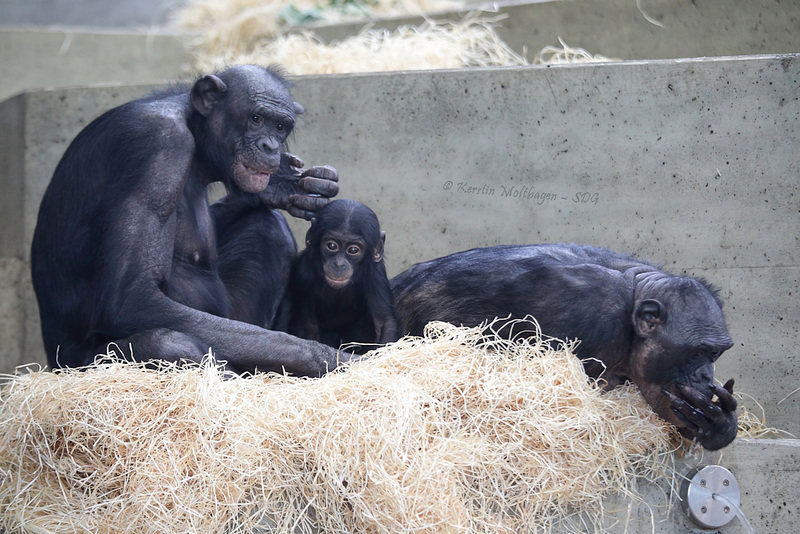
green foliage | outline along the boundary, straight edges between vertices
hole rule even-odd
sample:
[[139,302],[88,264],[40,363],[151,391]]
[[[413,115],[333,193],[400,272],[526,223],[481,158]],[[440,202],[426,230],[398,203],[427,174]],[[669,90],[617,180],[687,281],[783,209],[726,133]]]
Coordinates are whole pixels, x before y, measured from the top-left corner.
[[327,11],[333,11],[342,15],[353,17],[368,17],[372,15],[372,7],[377,6],[380,0],[327,0],[328,3],[318,4],[314,7],[300,10],[290,3],[280,11],[280,17],[289,25],[297,26],[312,23],[318,21],[325,20]]

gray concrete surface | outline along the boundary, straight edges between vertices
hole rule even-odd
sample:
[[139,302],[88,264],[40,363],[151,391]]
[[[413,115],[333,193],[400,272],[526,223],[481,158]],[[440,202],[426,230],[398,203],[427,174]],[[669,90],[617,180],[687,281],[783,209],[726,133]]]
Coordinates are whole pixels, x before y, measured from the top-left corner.
[[0,71],[3,75],[0,79],[0,101],[22,91],[41,88],[79,86],[103,83],[119,82],[123,83],[164,82],[180,77],[190,60],[182,39],[177,34],[160,32],[142,33],[117,31],[81,30],[72,28],[52,29],[17,29],[0,27]]
[[8,0],[1,0],[0,5],[0,26],[55,26],[120,28],[129,29],[140,29],[166,25],[172,12],[184,4],[185,0]]
[[[307,108],[290,147],[310,164],[333,163],[343,176],[341,196],[359,199],[374,207],[388,232],[387,261],[392,275],[417,262],[466,248],[504,243],[581,242],[631,252],[677,271],[703,276],[720,288],[735,346],[716,365],[719,378],[735,377],[738,390],[750,394],[764,406],[767,422],[800,436],[798,364],[798,278],[800,274],[800,187],[797,149],[800,139],[800,55],[674,61],[631,62],[593,66],[541,67],[300,78],[294,94]],[[39,200],[60,155],[71,138],[92,118],[109,107],[151,90],[150,86],[49,90],[22,95],[0,106],[2,181],[14,185],[3,199],[1,245],[3,266],[7,341],[2,344],[4,371],[29,360],[43,361],[36,308],[28,280],[28,248]],[[295,220],[294,226],[301,235],[307,225]]]
[[[800,52],[800,2],[784,0],[641,0],[639,11],[636,0],[555,0],[532,3],[524,1],[469,2],[462,12],[429,15],[432,20],[459,20],[475,9],[485,9],[484,17],[505,16],[497,24],[497,32],[503,40],[530,60],[546,46],[559,46],[559,36],[571,47],[582,47],[595,54],[624,59],[654,59]],[[340,40],[361,30],[366,23],[356,22],[351,24],[321,25],[314,29],[316,33],[325,42]],[[370,27],[394,29],[402,25],[419,25],[424,21],[418,17],[401,17],[367,23]],[[648,21],[645,14],[660,25]]]
[[722,451],[714,453],[687,454],[683,451],[675,456],[675,472],[673,477],[664,477],[652,483],[639,483],[637,489],[643,498],[640,503],[623,496],[614,496],[604,500],[604,509],[609,511],[604,532],[611,534],[621,533],[686,534],[736,534],[748,532],[736,517],[725,526],[712,530],[700,528],[689,519],[682,509],[678,495],[681,482],[693,468],[719,464],[732,472],[740,486],[741,496],[741,509],[754,529],[758,534],[792,532],[797,530],[795,523],[797,517],[800,481],[800,440],[739,439]]

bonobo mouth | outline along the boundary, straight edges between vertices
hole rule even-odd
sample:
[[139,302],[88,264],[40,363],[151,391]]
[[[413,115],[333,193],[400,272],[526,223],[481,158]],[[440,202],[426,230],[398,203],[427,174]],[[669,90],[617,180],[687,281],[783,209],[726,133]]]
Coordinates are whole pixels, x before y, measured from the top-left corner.
[[343,279],[336,279],[325,276],[326,283],[332,288],[335,289],[341,289],[348,285],[350,281],[350,277]]
[[233,177],[236,184],[242,191],[249,193],[259,193],[264,191],[269,183],[272,174],[275,169],[256,169],[248,166],[242,163],[236,162],[233,167]]

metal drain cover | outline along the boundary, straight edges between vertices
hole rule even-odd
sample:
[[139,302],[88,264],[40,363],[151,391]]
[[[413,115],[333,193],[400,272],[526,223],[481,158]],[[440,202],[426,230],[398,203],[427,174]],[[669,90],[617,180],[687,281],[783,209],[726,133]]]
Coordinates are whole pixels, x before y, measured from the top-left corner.
[[[739,484],[731,472],[725,468],[717,465],[711,465],[695,469],[690,472],[687,479],[683,481],[681,488],[682,505],[688,517],[698,525],[705,528],[716,528],[724,526],[732,520],[736,515],[726,500],[738,508],[741,503],[741,497]],[[724,499],[714,499],[714,494],[724,497]]]

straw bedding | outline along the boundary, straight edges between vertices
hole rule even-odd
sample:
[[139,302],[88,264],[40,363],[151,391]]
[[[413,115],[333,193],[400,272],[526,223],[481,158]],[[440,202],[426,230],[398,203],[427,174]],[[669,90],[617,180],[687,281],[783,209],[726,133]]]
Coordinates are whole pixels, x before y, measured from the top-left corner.
[[541,341],[515,343],[483,337],[480,330],[433,323],[423,338],[405,338],[318,380],[261,374],[247,378],[225,377],[209,358],[204,365],[184,367],[165,364],[158,371],[108,357],[85,371],[27,372],[8,379],[0,394],[0,524],[10,532],[280,532],[373,533],[529,532],[545,530],[559,522],[581,531],[603,519],[602,497],[620,490],[635,498],[636,478],[662,475],[676,438],[672,428],[656,417],[632,386],[602,394],[588,379],[567,346],[554,351]]
[[472,67],[526,65],[526,60],[514,51],[498,36],[491,20],[471,17],[455,23],[438,23],[429,21],[417,27],[403,26],[392,32],[384,29],[368,29],[341,41],[328,44],[319,41],[311,31],[293,33],[270,39],[257,40],[248,47],[221,47],[212,51],[200,48],[195,49],[195,68],[200,71],[216,71],[234,64],[283,64],[291,75],[299,75],[441,69]]

